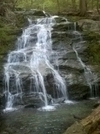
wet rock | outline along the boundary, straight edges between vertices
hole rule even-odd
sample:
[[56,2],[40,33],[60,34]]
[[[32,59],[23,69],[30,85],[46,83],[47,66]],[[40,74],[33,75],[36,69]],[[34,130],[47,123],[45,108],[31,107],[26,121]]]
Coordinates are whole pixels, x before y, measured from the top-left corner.
[[[53,74],[49,74],[46,76],[44,82],[45,80],[45,85],[48,96],[48,100],[49,98],[48,102],[51,103],[52,103],[52,99],[54,98],[55,99],[62,98],[63,96],[62,90],[61,89],[57,89],[57,85],[55,81],[56,81],[56,78],[54,78]],[[59,100],[57,100],[55,101],[61,102],[62,100],[63,99]]]
[[96,108],[100,106],[100,100],[98,100],[94,105],[93,107]]
[[30,15],[39,16],[37,17],[42,16],[47,16],[44,14],[46,13],[40,10],[41,11],[33,9],[32,9],[30,10],[25,12],[26,15]]
[[57,99],[53,99],[53,102],[57,104],[57,103],[62,104],[60,103],[64,103],[65,99],[63,98],[59,98]]
[[2,94],[0,94],[0,118],[1,118],[3,114],[4,104],[4,99],[3,101],[4,98]]
[[0,109],[3,109],[4,107],[4,96],[3,92],[4,86],[4,81],[3,74],[1,74],[0,77]]
[[0,108],[2,105],[2,94],[0,94]]
[[69,99],[74,100],[81,100],[89,98],[90,94],[90,90],[88,86],[80,84],[74,84],[70,86],[68,86],[68,91]]
[[[22,101],[23,101],[23,105],[25,105],[25,108],[38,108],[42,106],[44,106],[44,98],[42,93],[38,94],[40,93],[33,93],[25,95],[21,98],[23,98]],[[41,99],[40,100],[40,98],[41,98]]]
[[71,23],[67,22],[69,23],[66,22],[64,23],[60,23],[56,25],[53,26],[53,28],[54,30],[62,32],[62,31],[75,30],[75,28],[74,23],[70,22]]
[[[72,56],[70,56],[70,59],[68,58],[68,60],[62,62],[62,63],[61,62],[59,66],[60,69],[64,69],[65,68],[67,70],[67,68],[69,68],[74,70],[78,70],[83,72],[83,68],[82,65],[77,60],[73,60],[73,57]],[[72,58],[71,57],[72,57]],[[71,60],[70,60],[71,59]]]

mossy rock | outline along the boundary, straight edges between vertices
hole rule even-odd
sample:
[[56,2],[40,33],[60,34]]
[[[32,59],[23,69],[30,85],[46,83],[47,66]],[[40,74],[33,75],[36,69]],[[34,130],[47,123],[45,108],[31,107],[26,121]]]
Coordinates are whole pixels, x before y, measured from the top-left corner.
[[16,26],[19,28],[21,28],[28,24],[28,23],[27,16],[26,18],[24,14],[16,14]]
[[88,58],[89,62],[89,64],[100,65],[100,34],[98,33],[87,31],[88,32],[84,32],[84,36],[85,34],[84,39],[87,40],[87,46],[88,46],[86,50],[85,51],[87,52],[89,60]]
[[22,30],[20,28],[26,23],[24,22],[25,20],[24,18],[24,21],[22,16],[16,16],[20,18],[16,18],[16,21],[13,22],[15,23],[7,23],[5,19],[5,18],[2,17],[1,21],[0,19],[0,73],[4,72],[2,71],[4,62],[5,60],[5,58],[9,52],[9,50],[10,50],[14,49],[15,45],[14,44],[16,43],[14,43],[17,39],[18,34],[22,32]]
[[100,43],[92,42],[89,46],[87,50],[88,52],[89,58],[89,62],[93,64],[99,64],[100,66]]
[[100,31],[100,21],[96,21],[89,19],[82,19],[77,22],[78,24],[83,30],[84,31],[98,32]]
[[83,35],[84,39],[91,42],[92,41],[96,42],[99,41],[100,41],[100,33],[97,32],[85,31],[84,30]]

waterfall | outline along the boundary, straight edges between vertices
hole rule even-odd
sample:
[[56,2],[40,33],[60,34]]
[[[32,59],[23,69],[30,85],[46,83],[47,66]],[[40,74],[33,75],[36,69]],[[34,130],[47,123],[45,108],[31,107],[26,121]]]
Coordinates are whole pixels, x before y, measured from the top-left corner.
[[86,66],[84,62],[83,62],[79,56],[79,55],[76,49],[73,47],[73,51],[75,52],[77,59],[80,63],[82,66],[84,70],[84,75],[87,83],[90,89],[90,97],[92,98],[97,97],[97,87],[94,79],[94,75],[89,67]]
[[97,86],[95,82],[95,78],[94,75],[89,67],[87,67],[80,57],[76,48],[75,47],[76,43],[74,43],[75,40],[79,40],[78,44],[79,43],[83,43],[81,42],[85,43],[84,42],[82,38],[81,33],[76,30],[76,25],[74,22],[74,32],[73,32],[75,36],[74,37],[72,44],[72,48],[76,55],[77,59],[80,63],[84,71],[84,76],[88,85],[90,89],[90,97],[93,98],[98,96],[97,93]]
[[55,84],[56,86],[56,91],[58,95],[57,98],[62,97],[60,98],[64,98],[64,100],[68,100],[67,94],[66,91],[66,85],[64,80],[61,76],[58,70],[57,71],[51,63],[51,58],[52,52],[54,53],[52,49],[52,40],[51,36],[53,27],[56,23],[55,18],[57,16],[53,16],[49,17],[44,17],[46,18],[37,19],[37,23],[36,24],[32,23],[32,20],[28,19],[29,23],[29,26],[25,29],[24,29],[22,34],[20,38],[19,36],[17,43],[17,49],[9,53],[7,62],[4,67],[5,77],[5,90],[7,98],[7,102],[5,110],[8,110],[13,108],[14,107],[14,103],[16,103],[16,98],[20,97],[20,101],[22,101],[23,97],[23,78],[29,78],[31,81],[31,85],[35,85],[33,86],[31,86],[32,90],[32,92],[37,92],[38,94],[42,94],[42,100],[40,96],[41,101],[44,101],[44,109],[52,109],[48,102],[48,95],[47,90],[45,85],[45,81],[44,77],[46,76],[47,72],[49,72],[53,75]]

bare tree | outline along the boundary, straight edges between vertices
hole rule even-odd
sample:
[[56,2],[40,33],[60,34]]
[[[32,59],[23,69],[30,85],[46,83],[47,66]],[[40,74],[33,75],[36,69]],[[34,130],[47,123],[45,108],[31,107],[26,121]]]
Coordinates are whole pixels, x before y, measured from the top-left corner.
[[91,9],[93,10],[94,5],[94,1],[92,0],[91,3]]
[[79,3],[79,5],[80,15],[83,16],[86,14],[87,10],[87,0],[80,0]]
[[97,10],[100,15],[100,1],[98,0],[97,1]]
[[60,13],[60,4],[59,0],[55,1],[57,2],[58,14]]
[[76,10],[76,0],[72,0],[72,7],[75,12]]
[[14,9],[15,11],[15,8],[17,4],[18,0],[6,0],[6,4],[7,2],[8,6],[9,4],[13,11]]

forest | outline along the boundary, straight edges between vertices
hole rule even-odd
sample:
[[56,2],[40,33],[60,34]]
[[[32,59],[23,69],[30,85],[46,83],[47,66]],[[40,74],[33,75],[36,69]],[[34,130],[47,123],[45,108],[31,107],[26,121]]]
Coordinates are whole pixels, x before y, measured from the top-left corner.
[[64,14],[68,14],[77,15],[83,16],[90,13],[90,15],[93,11],[94,9],[94,12],[98,12],[99,15],[100,13],[100,1],[98,0],[62,0],[64,1],[60,0],[27,0],[29,1],[25,0],[2,0],[0,1],[1,5],[1,6],[7,4],[11,6],[14,11],[16,7],[17,8],[21,8],[30,9],[35,8],[40,10],[44,10],[52,13]]

